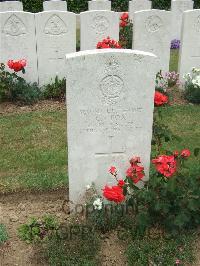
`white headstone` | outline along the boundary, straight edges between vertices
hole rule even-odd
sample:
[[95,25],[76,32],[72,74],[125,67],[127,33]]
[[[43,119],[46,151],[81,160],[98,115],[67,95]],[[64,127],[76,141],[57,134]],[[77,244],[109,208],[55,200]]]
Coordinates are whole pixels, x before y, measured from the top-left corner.
[[116,40],[117,42],[119,39],[119,16],[116,12],[110,11],[85,11],[87,12],[82,12],[80,15],[81,31],[81,50],[85,50],[96,49],[96,46],[98,42],[103,40],[105,38],[109,37]]
[[11,11],[23,11],[23,7],[22,2],[16,1],[3,1],[5,2],[0,2],[0,12]]
[[35,14],[36,24],[37,46],[38,61],[39,83],[40,85],[49,84],[57,75],[60,79],[65,77],[66,70],[65,69],[65,54],[75,52],[76,50],[76,15],[73,13],[65,11],[45,11],[40,13]]
[[170,52],[171,35],[170,35],[172,27],[171,26],[171,14],[169,11],[159,10],[147,10],[135,12],[133,22],[134,26],[133,31],[133,49],[135,49],[150,52],[155,54],[158,58],[159,63],[159,67],[158,71],[162,70],[167,71],[169,70]]
[[25,75],[21,75],[29,82],[38,82],[37,61],[36,47],[35,24],[35,15],[31,13],[18,11],[14,12],[9,11],[0,13],[0,41],[1,39],[0,46],[0,56],[1,62],[6,64],[8,60],[14,60],[25,59],[27,60],[26,73]]
[[183,76],[191,71],[193,67],[198,68],[200,68],[200,9],[196,9],[196,10],[184,12],[183,20],[183,24],[181,42],[181,46],[179,62],[179,68],[180,78],[183,82]]
[[108,174],[108,170],[111,165],[117,167],[118,171],[120,177],[125,177],[125,171],[129,164],[129,160],[133,155],[140,156],[145,168],[147,180],[149,172],[151,145],[153,116],[156,67],[156,57],[152,54],[138,51],[115,49],[104,49],[81,52],[66,56],[68,68],[66,77],[67,79],[67,98],[68,152],[69,192],[70,200],[76,204],[84,194],[87,185],[94,183],[99,192],[102,193],[101,189],[106,185],[115,184],[115,180]]
[[176,39],[180,40],[181,36],[182,19],[183,13],[184,11],[193,9],[194,2],[191,0],[173,0],[171,1],[172,19],[172,23],[173,27],[171,30],[171,40]]
[[131,0],[133,1],[129,1],[129,13],[130,19],[134,20],[133,19],[134,15],[134,12],[138,11],[151,9],[152,5],[152,2],[148,0]]
[[48,1],[44,1],[43,3],[43,7],[44,11],[56,10],[61,11],[67,11],[67,2],[64,0],[52,0]]
[[89,6],[89,10],[106,10],[110,11],[111,9],[111,1],[107,0],[93,0],[88,2]]

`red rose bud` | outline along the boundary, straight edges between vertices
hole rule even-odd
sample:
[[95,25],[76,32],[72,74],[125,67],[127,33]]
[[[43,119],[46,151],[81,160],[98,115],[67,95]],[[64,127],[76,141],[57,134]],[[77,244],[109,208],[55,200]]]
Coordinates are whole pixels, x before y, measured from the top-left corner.
[[179,153],[178,151],[174,151],[173,153],[174,157],[178,157]]
[[120,180],[119,179],[118,184],[119,187],[123,187],[125,185],[125,181],[124,180]]
[[113,175],[115,175],[117,171],[116,168],[117,167],[111,166],[109,170],[109,172]]
[[191,154],[190,150],[186,149],[184,149],[181,153],[181,157],[186,158],[190,156]]

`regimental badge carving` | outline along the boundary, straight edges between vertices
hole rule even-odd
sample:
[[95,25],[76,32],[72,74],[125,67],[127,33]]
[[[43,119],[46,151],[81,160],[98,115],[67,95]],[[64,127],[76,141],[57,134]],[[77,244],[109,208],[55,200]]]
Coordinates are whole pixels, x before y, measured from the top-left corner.
[[148,17],[145,23],[145,24],[147,31],[152,32],[156,32],[160,30],[163,26],[163,23],[160,17],[158,16],[153,15],[153,16]]
[[194,26],[196,31],[199,32],[200,32],[200,17],[199,15],[196,19],[196,21]]
[[62,19],[58,16],[56,15],[52,15],[48,20],[45,25],[44,32],[45,34],[54,35],[61,35],[67,33],[67,29],[66,25]]
[[108,104],[114,104],[118,102],[120,100],[122,92],[124,91],[124,83],[122,79],[119,76],[115,75],[108,75],[101,80],[100,87],[101,93],[103,97],[103,100]]
[[115,74],[119,73],[120,69],[119,70],[120,66],[119,60],[118,62],[114,56],[112,56],[107,60],[105,68],[105,73],[109,75],[109,74],[113,75],[115,72]]
[[92,26],[96,33],[98,34],[102,34],[106,33],[107,30],[109,26],[109,20],[104,16],[99,16],[101,15],[97,16],[93,19],[93,21]]
[[25,25],[21,19],[15,15],[14,14],[10,16],[5,23],[3,29],[3,33],[4,33],[11,36],[18,36],[23,35],[27,33],[27,30]]

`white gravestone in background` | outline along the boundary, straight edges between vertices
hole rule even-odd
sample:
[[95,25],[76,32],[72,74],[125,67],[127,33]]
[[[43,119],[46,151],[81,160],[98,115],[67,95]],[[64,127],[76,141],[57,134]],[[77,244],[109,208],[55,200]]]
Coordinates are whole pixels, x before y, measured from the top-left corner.
[[152,2],[148,0],[131,0],[133,1],[129,1],[129,13],[130,19],[134,20],[133,19],[134,15],[134,12],[138,11],[151,9],[152,5]]
[[191,0],[173,0],[171,1],[172,19],[172,24],[173,26],[171,30],[171,40],[176,39],[180,40],[181,35],[182,19],[183,13],[184,11],[193,9],[193,4],[195,3]]
[[67,2],[64,0],[65,1],[59,0],[53,0],[49,1],[44,1],[43,3],[43,7],[44,11],[56,10],[63,11],[67,11]]
[[3,1],[5,2],[0,2],[0,12],[11,11],[23,11],[23,7],[22,2],[16,1]]
[[111,9],[111,1],[107,0],[93,0],[88,2],[89,6],[89,10],[106,10],[110,11]]
[[200,9],[196,9],[196,10],[184,12],[183,20],[183,24],[181,41],[182,45],[181,46],[179,62],[179,68],[180,78],[183,82],[183,76],[191,71],[193,67],[198,68],[200,68]]
[[39,84],[42,85],[52,82],[57,75],[60,79],[65,77],[65,54],[77,51],[76,50],[76,15],[73,13],[65,11],[44,11],[35,15],[36,23],[37,48],[38,60]]
[[170,36],[171,30],[171,14],[169,11],[159,10],[147,10],[135,12],[133,22],[134,26],[133,31],[133,49],[135,49],[150,52],[155,54],[158,58],[159,63],[159,67],[158,71],[162,70],[167,71],[169,70],[170,52],[171,34]]
[[69,196],[71,201],[75,204],[79,202],[84,194],[87,186],[94,183],[100,194],[102,194],[101,189],[106,185],[116,184],[114,178],[109,175],[108,171],[111,165],[117,167],[119,176],[123,178],[129,164],[129,160],[133,155],[140,156],[145,168],[146,176],[148,180],[150,160],[153,116],[156,67],[156,56],[152,54],[139,51],[112,49],[103,49],[99,50],[86,51],[73,54],[66,56],[68,68],[66,73],[67,89],[67,113],[68,135],[68,160],[69,182]]
[[117,42],[119,39],[119,17],[118,13],[111,11],[85,11],[87,12],[83,12],[80,14],[81,32],[81,36],[80,40],[81,44],[81,50],[85,50],[96,49],[96,46],[98,42],[103,40],[105,38],[109,37],[116,40]]
[[29,82],[38,82],[37,61],[36,47],[35,24],[35,15],[31,13],[18,11],[14,12],[8,11],[10,12],[4,12],[0,13],[0,41],[1,39],[0,46],[0,61],[6,64],[8,60],[12,60],[27,59],[26,74],[20,74]]

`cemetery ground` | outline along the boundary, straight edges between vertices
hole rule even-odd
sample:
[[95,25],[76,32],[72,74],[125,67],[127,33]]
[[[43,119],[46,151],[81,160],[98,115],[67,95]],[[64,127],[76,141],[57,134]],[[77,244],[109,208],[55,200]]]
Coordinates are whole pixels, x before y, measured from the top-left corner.
[[[67,162],[66,127],[66,111],[64,103],[46,101],[31,107],[17,107],[11,104],[1,104],[0,109],[1,116],[0,121],[1,145],[0,159],[1,165],[0,178],[1,200],[1,215],[3,214],[3,222],[7,227],[10,238],[7,245],[1,250],[0,258],[4,265],[48,265],[46,258],[39,246],[34,247],[23,242],[17,237],[17,228],[31,217],[41,217],[45,214],[55,215],[60,221],[69,223],[69,217],[67,213],[63,211],[63,203],[67,196],[67,175],[66,160]],[[167,262],[166,252],[171,254],[175,246],[179,246],[183,241],[186,248],[183,255],[190,260],[192,248],[198,260],[193,265],[200,265],[200,253],[198,247],[198,242],[193,244],[194,240],[198,239],[198,232],[184,236],[176,243],[159,240],[144,238],[142,241],[137,239],[131,244],[127,241],[119,240],[115,232],[104,235],[100,245],[99,240],[93,237],[93,241],[82,241],[78,240],[79,246],[75,240],[76,249],[72,244],[70,251],[67,255],[70,257],[70,264],[62,264],[64,265],[94,265],[91,263],[97,263],[100,256],[103,260],[102,265],[125,265],[125,256],[122,255],[126,250],[129,258],[134,255],[141,256],[140,261],[142,266],[142,256],[146,256],[146,253],[153,253],[153,249],[157,248],[161,243],[166,247],[162,251]],[[180,149],[185,146],[190,147],[191,150],[195,148],[199,140],[200,126],[198,122],[200,114],[200,107],[183,102],[179,98],[179,101],[170,106],[163,108],[162,111],[165,121],[170,127],[175,135],[180,137],[182,141],[176,141],[170,142],[170,149]],[[54,251],[56,244],[51,243],[49,253],[54,257],[50,257],[52,265],[60,265],[58,259],[58,253],[61,257],[61,250]],[[198,158],[193,157],[191,161],[192,169],[196,175],[199,173],[199,163]],[[144,251],[138,253],[137,247],[139,241]],[[88,247],[82,249],[81,247],[82,243]],[[151,243],[152,250],[149,252],[149,243]],[[138,265],[133,263],[130,259],[129,265]],[[71,242],[66,243],[68,249]]]

